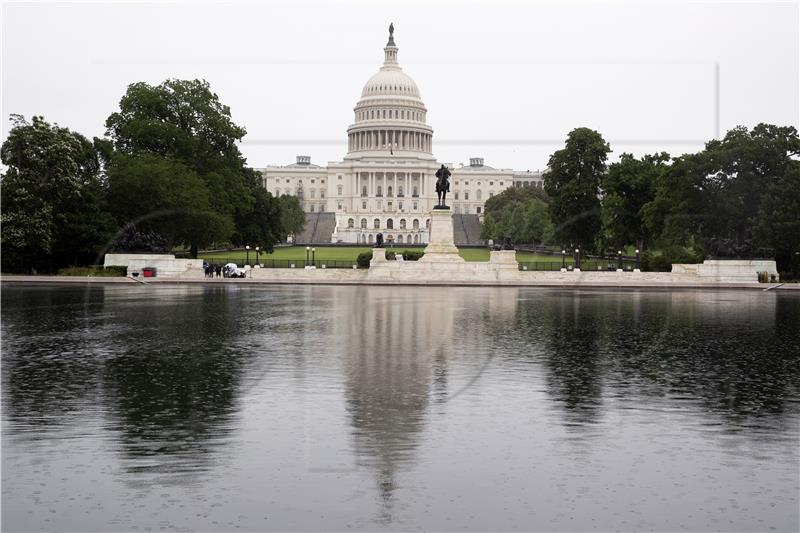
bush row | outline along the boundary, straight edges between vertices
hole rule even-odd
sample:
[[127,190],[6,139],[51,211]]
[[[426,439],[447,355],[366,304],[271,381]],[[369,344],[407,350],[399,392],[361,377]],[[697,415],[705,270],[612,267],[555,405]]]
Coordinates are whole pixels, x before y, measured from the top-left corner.
[[[396,252],[391,250],[386,250],[386,256],[387,260],[395,260],[398,253],[400,253],[406,261],[417,261],[424,255],[424,251],[418,250],[404,250],[400,252]],[[369,267],[370,262],[372,258],[372,251],[360,253],[357,257],[356,262],[359,267],[365,268]]]
[[96,266],[80,267],[69,267],[58,270],[57,274],[60,276],[78,276],[101,277],[123,277],[127,276],[127,266],[111,266],[105,267],[101,265]]

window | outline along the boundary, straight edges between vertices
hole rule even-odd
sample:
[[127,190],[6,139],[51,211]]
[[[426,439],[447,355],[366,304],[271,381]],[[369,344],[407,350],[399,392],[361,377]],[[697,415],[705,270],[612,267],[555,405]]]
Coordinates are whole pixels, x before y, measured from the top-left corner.
[[412,197],[418,197],[418,190],[417,186],[414,186],[412,190]]
[[383,196],[382,191],[382,186],[380,185],[377,186],[377,191],[376,195],[377,197],[381,197]]
[[500,183],[499,181],[499,185],[502,186],[505,184],[501,181]]
[[392,208],[393,203],[390,200],[388,203],[387,201],[387,206],[388,210],[391,210]]
[[482,193],[480,189],[478,189],[476,195],[476,199],[477,201],[481,201],[482,199]]
[[290,180],[288,179],[286,179],[286,183],[290,183]]
[[404,190],[402,185],[399,185],[398,188],[398,197],[404,197]]
[[406,229],[406,219],[400,219],[400,229]]
[[460,192],[456,191],[454,193],[454,200],[459,200],[459,193]]
[[338,195],[341,196],[343,193],[343,187],[342,185],[338,185],[337,190]]
[[372,234],[369,234],[368,238],[368,242],[371,243],[375,242],[374,241],[374,238]]
[[342,175],[338,175],[337,178],[338,180],[342,180]]
[[495,192],[491,191],[489,193],[489,198],[493,197],[494,193]]
[[430,229],[430,219],[426,219],[426,228],[429,229]]
[[413,204],[413,210],[417,210],[418,206],[418,202],[414,201]]
[[387,229],[393,229],[393,219],[389,218],[387,221]]
[[495,182],[491,181],[489,183],[490,186],[494,185],[494,183]]
[[353,218],[349,218],[348,221],[347,225],[348,229],[350,229],[354,228],[354,225],[355,223]]
[[387,189],[387,195],[388,197],[392,197],[393,195],[393,191],[392,186],[388,186]]
[[476,208],[476,213],[479,214],[481,213],[481,208],[482,207],[478,206]]
[[374,218],[373,225],[374,229],[379,229],[380,227],[380,220],[376,218],[375,220]]
[[398,209],[402,211],[403,209],[403,202],[401,201],[399,202],[398,203]]
[[361,196],[364,197],[368,196],[367,195],[367,186],[365,185],[363,185],[362,188]]
[[366,229],[367,227],[367,220],[366,218],[362,218],[360,222],[360,225],[362,229]]
[[311,187],[309,197],[311,198],[315,198],[316,189],[312,188]]
[[340,209],[340,212],[343,208],[343,206],[342,202],[338,202],[337,207],[339,211]]
[[325,191],[324,189],[320,189],[320,198],[325,198]]
[[419,228],[419,220],[417,219],[413,219],[412,226],[413,229],[418,230]]
[[316,180],[312,179],[310,180],[312,184],[316,182],[314,181]]
[[467,201],[469,200],[469,191],[464,191],[464,200]]
[[311,204],[310,207],[310,212],[315,212],[315,204]]
[[367,203],[366,201],[362,201],[362,209],[366,209],[367,207]]

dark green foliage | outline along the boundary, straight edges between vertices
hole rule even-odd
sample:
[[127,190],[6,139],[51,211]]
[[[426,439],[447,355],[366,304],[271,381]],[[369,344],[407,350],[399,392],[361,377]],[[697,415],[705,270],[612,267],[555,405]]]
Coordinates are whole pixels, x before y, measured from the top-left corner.
[[593,247],[601,226],[601,208],[599,196],[603,176],[606,169],[605,161],[610,150],[609,146],[599,133],[588,128],[577,128],[569,133],[564,149],[556,151],[550,158],[548,165],[549,169],[544,175],[545,191],[550,198],[549,211],[555,227],[555,238],[557,242],[588,249]]
[[370,262],[372,258],[372,251],[367,252],[363,252],[358,255],[356,261],[357,265],[362,268],[367,268],[370,266]]
[[787,166],[784,175],[768,186],[763,193],[758,215],[758,223],[755,229],[757,242],[762,246],[774,249],[779,268],[791,275],[795,279],[800,276],[800,161],[791,161]]
[[542,189],[530,187],[512,187],[487,200],[484,219],[481,229],[481,239],[499,242],[504,236],[509,236],[514,243],[539,243],[551,240],[553,227],[551,222],[547,203],[549,199]]
[[613,249],[623,248],[627,245],[633,245],[641,249],[644,243],[652,240],[645,227],[644,220],[644,206],[655,199],[656,185],[662,181],[664,175],[669,169],[670,156],[666,152],[652,155],[646,155],[639,159],[630,154],[623,153],[618,162],[611,164],[603,181],[602,216],[603,221],[602,244]]
[[71,267],[63,268],[58,271],[57,275],[62,276],[72,276],[105,277],[123,277],[127,276],[127,266],[108,266],[106,267],[94,265],[96,266],[80,267]]
[[672,263],[683,264],[692,264],[702,262],[703,258],[701,254],[698,254],[694,249],[677,246],[669,246],[657,252],[650,251],[646,251],[642,254],[641,261],[641,268],[643,271],[666,272],[671,271]]
[[33,269],[50,272],[69,264],[86,264],[95,261],[114,232],[113,221],[107,213],[105,202],[106,194],[98,154],[93,143],[81,135],[64,128],[47,123],[42,117],[34,117],[29,124],[22,116],[12,115],[13,126],[1,148],[2,162],[9,168],[2,178],[2,267],[4,271],[29,271]]
[[385,255],[386,255],[387,260],[395,260],[398,254],[403,256],[403,259],[407,261],[416,261],[420,259],[424,255],[424,251],[420,250],[403,250],[395,251],[387,250]]

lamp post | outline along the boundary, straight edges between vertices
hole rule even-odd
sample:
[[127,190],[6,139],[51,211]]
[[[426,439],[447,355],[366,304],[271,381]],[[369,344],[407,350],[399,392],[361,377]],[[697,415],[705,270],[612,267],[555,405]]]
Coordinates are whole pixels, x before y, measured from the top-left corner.
[[619,249],[617,253],[618,257],[618,271],[622,271],[623,268],[622,251],[620,250]]
[[576,247],[575,252],[575,266],[574,270],[580,271],[580,249]]
[[309,260],[310,248],[311,250],[310,246],[307,246],[306,249],[306,258],[305,265],[303,266],[308,266]]
[[257,246],[255,248],[255,263],[257,264],[259,263],[258,259],[259,259],[260,248],[261,247]]
[[636,268],[635,266],[636,271],[640,271],[640,250],[638,249],[635,250],[636,258]]
[[312,258],[312,265],[315,266],[315,248],[311,248]]
[[562,265],[561,269],[562,271],[566,271],[565,257],[565,253],[566,253],[565,249],[562,249],[561,253],[562,255]]
[[249,265],[249,254],[250,246],[248,245],[245,246],[246,252],[246,264]]

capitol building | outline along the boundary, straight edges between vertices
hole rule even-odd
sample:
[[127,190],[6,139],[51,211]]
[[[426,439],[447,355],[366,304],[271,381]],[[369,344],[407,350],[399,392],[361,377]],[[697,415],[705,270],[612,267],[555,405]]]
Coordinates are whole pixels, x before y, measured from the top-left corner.
[[[408,244],[427,244],[431,210],[437,202],[435,173],[440,166],[433,154],[433,129],[427,122],[427,110],[415,81],[398,64],[398,50],[391,25],[389,39],[384,49],[384,64],[366,83],[354,108],[354,122],[347,128],[348,150],[342,161],[329,162],[326,166],[314,165],[308,155],[297,156],[295,163],[284,166],[271,166],[261,169],[263,184],[273,196],[296,195],[307,214],[305,239],[298,237],[297,242],[372,243],[380,232],[388,242]],[[479,243],[479,223],[485,200],[509,187],[543,187],[542,172],[518,171],[488,167],[482,158],[472,157],[468,165],[447,165],[452,171],[447,202],[453,210],[457,244]]]

